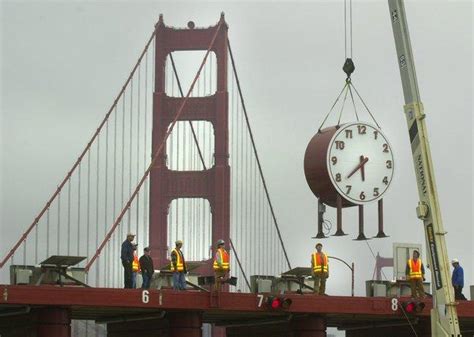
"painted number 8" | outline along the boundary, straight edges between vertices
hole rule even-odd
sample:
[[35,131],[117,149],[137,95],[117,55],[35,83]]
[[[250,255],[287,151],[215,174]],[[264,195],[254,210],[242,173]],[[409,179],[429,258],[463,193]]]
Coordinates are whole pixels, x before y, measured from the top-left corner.
[[391,307],[392,311],[397,311],[398,309],[398,299],[396,298],[392,298],[391,303]]

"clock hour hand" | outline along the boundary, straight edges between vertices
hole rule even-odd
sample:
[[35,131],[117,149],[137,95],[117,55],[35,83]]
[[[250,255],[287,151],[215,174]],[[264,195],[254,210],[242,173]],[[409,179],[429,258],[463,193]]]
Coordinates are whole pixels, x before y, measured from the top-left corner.
[[360,156],[360,163],[355,167],[353,171],[351,171],[347,177],[348,178],[349,178],[361,168],[362,180],[365,181],[365,176],[364,165],[368,162],[369,158],[368,157]]

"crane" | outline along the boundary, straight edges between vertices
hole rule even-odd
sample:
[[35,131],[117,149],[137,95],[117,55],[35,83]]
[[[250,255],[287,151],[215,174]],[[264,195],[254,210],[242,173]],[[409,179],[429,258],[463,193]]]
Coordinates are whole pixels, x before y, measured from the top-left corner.
[[433,307],[431,311],[431,333],[433,337],[461,337],[453,289],[450,283],[449,263],[445,239],[445,231],[443,226],[436,186],[425,120],[426,117],[420,97],[415,69],[404,4],[404,0],[388,0],[389,8],[404,96],[404,111],[406,116],[420,200],[416,209],[418,218],[423,221],[424,230],[433,285]]

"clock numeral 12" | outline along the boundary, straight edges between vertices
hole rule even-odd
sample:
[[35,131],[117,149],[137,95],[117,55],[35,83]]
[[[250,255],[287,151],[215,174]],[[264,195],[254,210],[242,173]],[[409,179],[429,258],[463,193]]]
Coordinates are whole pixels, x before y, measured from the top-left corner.
[[366,126],[362,125],[358,125],[357,128],[358,126],[358,133],[361,134],[366,134]]

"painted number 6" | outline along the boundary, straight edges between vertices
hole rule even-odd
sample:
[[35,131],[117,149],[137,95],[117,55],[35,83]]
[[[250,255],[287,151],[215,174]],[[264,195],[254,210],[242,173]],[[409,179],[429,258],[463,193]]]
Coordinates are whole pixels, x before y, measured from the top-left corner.
[[146,304],[149,302],[149,291],[147,290],[143,290],[142,293],[142,301],[145,305]]
[[398,299],[396,298],[392,298],[391,303],[391,307],[392,311],[397,311],[398,309]]

